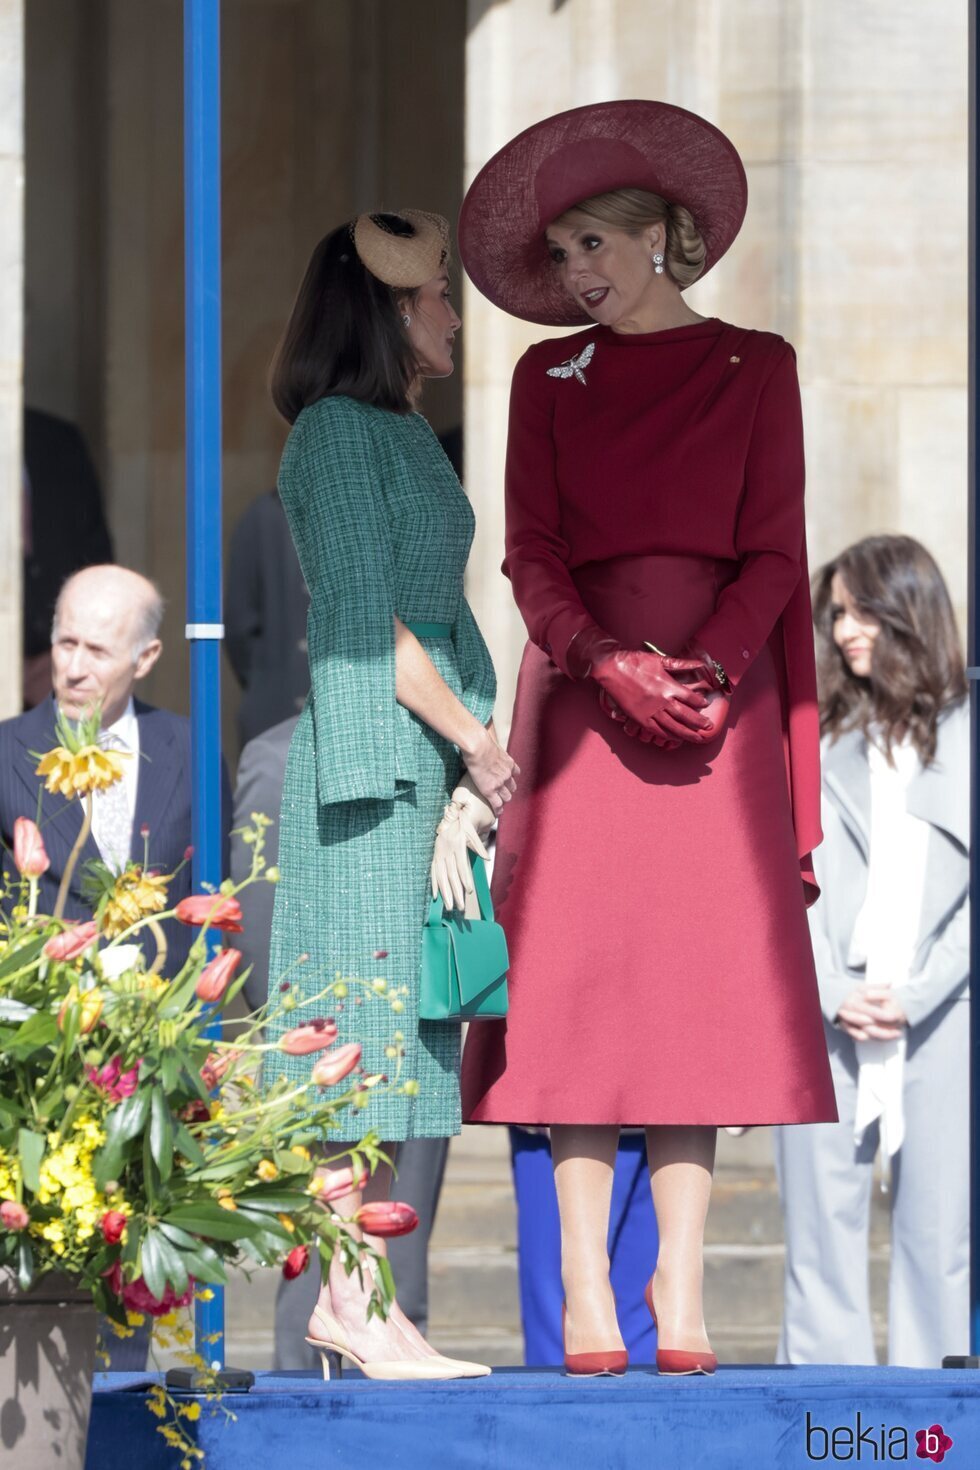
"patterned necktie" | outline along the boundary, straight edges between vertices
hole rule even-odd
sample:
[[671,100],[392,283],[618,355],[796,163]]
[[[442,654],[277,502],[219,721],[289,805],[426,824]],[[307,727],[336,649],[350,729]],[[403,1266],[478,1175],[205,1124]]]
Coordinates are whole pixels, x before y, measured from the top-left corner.
[[[105,862],[115,871],[119,871],[129,860],[132,833],[132,826],[125,777],[95,795],[95,813],[96,841]],[[123,741],[111,732],[101,732],[99,739],[100,746],[105,749],[128,750]],[[130,752],[123,764],[128,766],[133,757]]]

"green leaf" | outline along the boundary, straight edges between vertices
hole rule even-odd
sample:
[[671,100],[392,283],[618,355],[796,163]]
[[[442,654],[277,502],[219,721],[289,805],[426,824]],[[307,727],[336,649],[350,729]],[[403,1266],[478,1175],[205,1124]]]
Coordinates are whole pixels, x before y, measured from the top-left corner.
[[140,1265],[141,1272],[151,1293],[158,1299],[162,1298],[166,1287],[166,1272],[163,1257],[160,1250],[158,1237],[155,1231],[149,1230],[143,1240]]
[[39,1171],[45,1148],[45,1136],[21,1127],[18,1132],[18,1151],[24,1183],[32,1192],[36,1192],[40,1186]]
[[220,1240],[234,1241],[255,1235],[262,1226],[249,1218],[239,1219],[239,1211],[229,1211],[214,1203],[202,1202],[178,1207],[168,1213],[166,1223],[176,1225],[193,1234]]
[[255,1189],[237,1197],[239,1208],[245,1207],[249,1211],[268,1211],[274,1214],[281,1212],[289,1213],[309,1204],[312,1198],[305,1190],[286,1191],[281,1188],[267,1193],[262,1193]]
[[173,1288],[175,1293],[179,1295],[186,1291],[188,1284],[188,1271],[183,1254],[169,1241],[164,1233],[158,1229],[151,1233],[154,1249],[165,1272],[167,1280]]
[[49,930],[35,935],[13,949],[8,949],[0,960],[0,980],[34,962],[37,958],[50,935]]
[[167,1221],[161,1221],[159,1227],[163,1234],[177,1247],[186,1251],[195,1251],[201,1243],[197,1238],[181,1228]]
[[238,1216],[252,1223],[264,1235],[276,1239],[283,1244],[292,1244],[292,1233],[276,1219],[257,1211],[253,1212],[244,1209],[240,1206],[237,1212]]
[[150,1105],[151,1089],[146,1084],[138,1086],[136,1091],[111,1110],[106,1130],[107,1144],[111,1145],[116,1142],[123,1143],[137,1136],[144,1129]]
[[25,1060],[44,1048],[56,1043],[59,1035],[55,1016],[47,1012],[38,1011],[22,1023],[15,1031],[12,1038],[4,1047],[4,1051],[11,1057],[17,1060]]
[[277,1155],[276,1162],[281,1171],[285,1173],[310,1173],[310,1163],[299,1155],[293,1153],[287,1149]]
[[161,1180],[165,1182],[171,1177],[173,1158],[173,1121],[166,1094],[162,1088],[153,1088],[152,1095],[150,1130],[150,1147],[153,1158],[159,1170]]
[[185,1264],[194,1276],[211,1284],[223,1284],[227,1279],[221,1259],[215,1249],[204,1241],[163,1220],[158,1229],[177,1247],[181,1250]]
[[65,1057],[71,1056],[74,1051],[81,1032],[82,1010],[80,1002],[76,1000],[66,1007],[61,1026],[61,1036]]
[[176,1091],[181,1069],[181,1059],[172,1049],[168,1049],[161,1055],[161,1071],[163,1086],[168,1096]]
[[17,1276],[20,1288],[25,1291],[29,1289],[33,1281],[34,1267],[33,1255],[30,1243],[22,1238],[18,1242]]
[[128,1223],[122,1248],[120,1259],[123,1263],[134,1264],[138,1259],[145,1231],[144,1227],[138,1218],[132,1217]]
[[175,1130],[175,1145],[184,1156],[194,1165],[201,1166],[206,1165],[206,1156],[197,1139],[183,1123],[177,1122]]
[[145,1130],[143,1137],[142,1157],[143,1161],[143,1176],[147,1197],[148,1204],[154,1210],[161,1183],[158,1169],[153,1156],[149,1132]]
[[117,1142],[112,1144],[106,1144],[98,1151],[93,1164],[93,1176],[96,1187],[100,1190],[104,1190],[108,1181],[119,1178],[123,1163],[123,1145]]

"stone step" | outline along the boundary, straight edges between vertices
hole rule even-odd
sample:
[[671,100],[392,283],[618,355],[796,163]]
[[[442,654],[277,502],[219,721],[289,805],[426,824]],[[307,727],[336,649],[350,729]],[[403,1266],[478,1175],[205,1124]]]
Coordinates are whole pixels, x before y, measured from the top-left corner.
[[517,1331],[519,1327],[519,1311],[516,1252],[465,1246],[430,1250],[429,1309],[431,1330],[445,1335],[445,1328],[472,1330],[490,1328]]
[[431,1249],[452,1248],[459,1246],[476,1245],[489,1249],[495,1246],[512,1251],[516,1244],[516,1207],[511,1183],[469,1183],[446,1179],[431,1241]]
[[[714,1180],[705,1233],[706,1243],[759,1244],[784,1242],[784,1232],[782,1208],[774,1171],[746,1174],[729,1170],[720,1170]],[[890,1233],[890,1209],[889,1196],[881,1192],[876,1183],[871,1192],[869,1237],[872,1248],[887,1247]]]
[[[754,1247],[714,1245],[705,1247],[704,1299],[706,1320],[712,1324],[712,1331],[731,1325],[759,1326],[781,1320],[785,1250],[780,1245],[766,1245]],[[887,1298],[888,1254],[884,1251],[874,1248],[870,1253],[870,1284],[873,1305],[881,1311]]]

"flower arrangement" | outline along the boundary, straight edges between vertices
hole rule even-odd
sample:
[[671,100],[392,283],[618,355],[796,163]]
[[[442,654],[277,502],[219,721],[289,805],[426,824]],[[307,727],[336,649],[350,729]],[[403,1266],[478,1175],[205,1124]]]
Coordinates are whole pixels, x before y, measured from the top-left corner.
[[[213,936],[241,932],[240,890],[247,883],[277,879],[262,855],[267,818],[255,813],[244,835],[253,855],[246,883],[188,897],[168,909],[167,882],[144,864],[90,874],[96,898],[93,919],[71,924],[60,918],[70,866],[52,916],[38,913],[38,880],[49,867],[42,834],[30,818],[17,819],[13,857],[19,880],[8,883],[0,916],[0,1067],[6,1081],[0,1107],[0,1265],[13,1271],[23,1291],[48,1272],[64,1272],[91,1293],[94,1304],[126,1334],[136,1313],[164,1319],[210,1285],[226,1282],[229,1264],[280,1265],[287,1276],[299,1275],[317,1248],[326,1267],[337,1250],[349,1272],[370,1255],[376,1284],[368,1311],[384,1315],[394,1293],[388,1263],[349,1233],[330,1203],[360,1185],[383,1157],[375,1134],[331,1157],[312,1152],[346,1107],[364,1108],[376,1086],[416,1089],[400,1078],[399,1031],[388,1048],[394,1077],[364,1074],[357,1044],[336,1047],[337,1025],[324,1009],[357,985],[398,1014],[400,996],[377,984],[339,975],[308,995],[294,981],[284,980],[271,1004],[248,1017],[233,1040],[223,1040],[216,1025],[246,979],[239,950],[213,945]],[[37,770],[65,794],[86,800],[83,833],[91,824],[92,790],[122,776],[119,757],[98,749],[96,728],[62,724],[59,747],[41,758]],[[310,1081],[297,1087],[282,1078],[265,1090],[257,1079],[264,1024],[282,1008],[296,1021],[277,1043],[283,1051],[310,1057]],[[199,930],[186,964],[169,979],[162,973],[167,953],[159,920],[172,917]],[[404,1233],[418,1223],[408,1206],[391,1207],[376,1221],[367,1205],[362,1224],[378,1235]],[[159,1426],[189,1467],[199,1453],[178,1423]],[[182,1412],[196,1419],[200,1405],[187,1403]],[[155,1414],[163,1401],[158,1393],[149,1400]]]

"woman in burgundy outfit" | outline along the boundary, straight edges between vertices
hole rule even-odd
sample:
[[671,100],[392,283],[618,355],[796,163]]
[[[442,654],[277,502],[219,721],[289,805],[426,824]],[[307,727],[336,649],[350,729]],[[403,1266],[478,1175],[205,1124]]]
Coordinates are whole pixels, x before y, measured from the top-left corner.
[[606,1235],[614,1156],[621,1125],[645,1125],[661,1248],[646,1299],[659,1325],[658,1367],[665,1372],[714,1372],[702,1311],[703,1239],[718,1125],[824,1122],[837,1119],[804,905],[817,896],[809,853],[820,840],[818,725],[804,527],[802,425],[794,351],[781,337],[696,315],[681,294],[725,253],[745,215],[746,176],[732,144],[704,119],[667,104],[634,100],[574,109],[528,129],[489,161],[469,190],[460,220],[461,257],[477,288],[512,315],[553,326],[587,323],[581,332],[532,345],[514,370],[506,471],[506,571],[530,635],[519,677],[511,743],[523,784],[501,818],[493,897],[511,949],[508,1021],[471,1026],[463,1067],[464,1114],[472,1122],[550,1124],[563,1236],[567,1368],[573,1372],[622,1372],[627,1365],[607,1273]]

